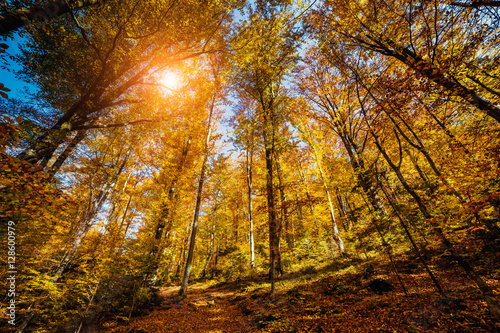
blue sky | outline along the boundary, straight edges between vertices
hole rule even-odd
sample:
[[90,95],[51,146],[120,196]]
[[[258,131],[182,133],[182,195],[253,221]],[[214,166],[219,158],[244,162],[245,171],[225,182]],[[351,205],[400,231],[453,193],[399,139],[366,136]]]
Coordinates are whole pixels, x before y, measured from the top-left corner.
[[34,86],[26,83],[20,80],[15,77],[15,72],[22,67],[10,59],[8,55],[15,55],[19,53],[19,44],[22,43],[22,38],[18,34],[14,34],[14,39],[10,39],[1,42],[9,46],[6,53],[0,55],[1,59],[0,74],[0,83],[2,83],[12,91],[8,93],[9,98],[24,99],[28,97],[25,91],[29,90],[34,93],[35,89]]

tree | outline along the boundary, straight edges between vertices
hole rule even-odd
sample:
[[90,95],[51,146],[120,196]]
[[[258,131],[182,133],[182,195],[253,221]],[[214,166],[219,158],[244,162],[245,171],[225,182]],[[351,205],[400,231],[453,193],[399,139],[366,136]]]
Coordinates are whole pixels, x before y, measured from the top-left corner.
[[281,121],[280,116],[285,99],[284,84],[285,77],[296,59],[296,49],[300,35],[299,29],[295,26],[296,22],[291,11],[291,6],[287,4],[276,5],[259,3],[256,11],[251,10],[249,21],[244,24],[246,32],[236,43],[235,49],[239,51],[235,59],[237,66],[235,70],[235,84],[241,93],[254,99],[259,105],[259,117],[261,122],[266,164],[266,191],[268,206],[269,232],[270,264],[271,297],[274,297],[275,289],[275,278],[280,256],[279,247],[279,228],[277,219],[273,181],[274,177],[274,165],[276,134],[277,129]]
[[210,145],[212,130],[212,124],[215,114],[214,114],[217,102],[220,97],[222,87],[221,86],[219,76],[223,62],[219,60],[215,60],[212,64],[212,82],[211,101],[206,103],[209,110],[207,122],[203,160],[201,167],[198,183],[196,198],[196,203],[193,221],[190,228],[191,230],[191,234],[189,243],[189,247],[180,291],[179,292],[180,295],[186,295],[187,291],[189,277],[191,272],[194,250],[196,239],[196,235],[198,227],[198,222],[201,206],[202,193],[206,175],[207,164],[210,152]]
[[254,113],[255,103],[253,99],[243,96],[241,96],[240,101],[241,103],[236,115],[232,120],[234,131],[233,145],[238,148],[245,150],[245,167],[247,187],[247,204],[248,208],[247,217],[249,225],[250,261],[252,268],[255,268],[255,248],[254,231],[253,204],[252,198],[253,194],[254,162],[254,156],[257,143],[257,129],[256,118]]
[[43,131],[42,135],[17,157],[32,164],[39,163],[44,167],[72,131],[85,128],[100,127],[100,123],[118,110],[145,102],[139,93],[144,86],[151,88],[152,80],[173,63],[218,49],[220,28],[225,26],[232,4],[202,4],[171,2],[164,3],[160,7],[156,2],[116,3],[109,1],[103,6],[91,7],[79,17],[77,26],[70,20],[63,18],[55,24],[41,28],[32,37],[19,60],[24,64],[23,74],[30,79],[36,77],[35,82],[40,89],[38,97],[51,105],[55,110],[55,118],[52,127]]
[[[489,54],[479,58],[475,56],[479,49],[486,46],[491,47],[490,52],[498,47],[497,38],[487,36],[492,28],[483,17],[476,17],[463,10],[451,10],[447,8],[447,2],[436,0],[416,5],[412,2],[400,1],[349,2],[342,0],[324,1],[324,6],[311,16],[311,28],[321,42],[321,47],[326,54],[337,49],[344,49],[348,44],[351,50],[358,48],[368,53],[373,52],[398,60],[420,76],[425,78],[443,89],[443,93],[456,97],[468,104],[472,109],[476,108],[485,112],[490,117],[500,123],[500,108],[497,104],[498,96],[496,82],[492,86],[477,77],[482,71],[487,75],[493,74]],[[471,70],[475,73],[463,75]]]
[[345,251],[343,242],[340,236],[339,229],[337,224],[331,191],[328,185],[328,182],[324,173],[322,163],[323,154],[321,145],[318,143],[324,141],[321,137],[315,138],[311,132],[304,123],[299,120],[297,122],[297,126],[302,135],[311,148],[313,158],[317,166],[317,168],[328,203],[331,223],[332,225],[332,235],[339,250],[339,255],[344,255]]
[[[310,115],[304,115],[299,113],[299,117],[309,116],[327,125],[338,135],[347,154],[354,173],[359,184],[367,196],[373,208],[377,219],[382,219],[386,217],[387,213],[378,193],[378,188],[373,166],[373,162],[368,160],[366,156],[366,135],[363,135],[361,121],[354,105],[355,97],[352,85],[348,80],[342,78],[341,73],[335,73],[335,69],[329,66],[321,56],[312,49],[308,59],[307,75],[299,86],[299,92],[313,104]],[[307,110],[310,108],[303,104],[298,104],[298,110]]]

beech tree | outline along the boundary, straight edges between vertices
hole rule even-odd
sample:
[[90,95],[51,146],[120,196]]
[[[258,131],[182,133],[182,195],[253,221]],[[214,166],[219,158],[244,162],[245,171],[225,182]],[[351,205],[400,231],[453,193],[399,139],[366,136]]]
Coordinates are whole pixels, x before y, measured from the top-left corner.
[[[347,43],[368,52],[375,52],[396,59],[420,76],[424,77],[438,86],[451,96],[457,97],[474,109],[481,110],[498,122],[500,121],[500,109],[498,102],[497,81],[490,78],[496,69],[489,52],[480,58],[475,55],[487,46],[491,52],[498,47],[497,34],[493,32],[494,27],[488,23],[487,18],[471,14],[469,10],[451,6],[447,1],[434,0],[419,4],[405,1],[388,1],[355,2],[340,0],[324,1],[321,11],[316,11],[310,18],[311,28],[321,41],[321,48],[327,53],[331,50],[343,48],[342,44]],[[468,41],[463,44],[458,41]]]
[[[277,126],[282,122],[280,116],[286,96],[283,87],[285,78],[296,58],[296,47],[301,33],[295,26],[295,21],[292,12],[286,11],[292,5],[284,4],[275,6],[258,2],[256,10],[252,10],[248,22],[244,23],[246,32],[234,47],[239,51],[235,59],[238,66],[235,71],[235,84],[242,93],[256,100],[259,104],[259,117],[262,124],[262,136],[264,145],[266,165],[266,192],[268,204],[269,234],[271,293],[271,297],[274,297],[275,289],[275,278],[280,258],[279,247],[279,227],[277,219],[273,183],[275,168],[274,164]],[[250,44],[246,41],[250,39]]]
[[256,117],[254,113],[255,103],[253,99],[243,96],[241,96],[240,101],[241,105],[232,121],[234,129],[233,141],[233,145],[241,149],[245,150],[245,167],[247,191],[247,217],[249,225],[250,264],[252,268],[255,268],[255,251],[254,228],[253,206],[254,168],[254,157],[256,153],[257,139],[257,128]]
[[[452,321],[459,329],[495,327],[500,311],[495,291],[500,210],[499,153],[498,8],[495,1],[326,0],[318,2],[278,1],[166,2],[127,0],[49,2],[1,1],[0,27],[13,28],[32,3],[50,19],[26,25],[18,74],[38,88],[30,100],[7,99],[6,88],[0,85],[0,225],[0,246],[12,246],[12,223],[16,227],[16,330],[46,332],[111,330],[154,330],[169,325],[163,317],[194,311],[201,316],[220,313],[259,317],[271,332],[286,330],[301,320],[312,330],[310,315],[327,323],[334,311],[342,321],[322,329],[353,327],[371,319],[360,312],[372,313],[375,298],[366,293],[356,305],[352,297],[361,284],[378,293],[376,283],[391,282],[395,289],[375,299],[398,300],[404,295],[432,307],[432,328],[440,329]],[[156,318],[143,317],[166,292],[173,306]],[[419,322],[397,322],[387,330],[423,329]],[[416,310],[412,302],[396,302],[404,313]],[[225,317],[205,321],[224,325]],[[3,279],[0,286],[8,290],[10,281]],[[193,322],[196,331],[206,329]]]
[[170,2],[160,5],[150,2],[123,2],[113,3],[109,1],[103,6],[91,7],[80,17],[62,18],[53,24],[44,26],[32,36],[19,59],[25,65],[22,73],[39,87],[38,97],[48,103],[55,111],[55,118],[50,129],[46,129],[36,141],[18,155],[20,159],[45,166],[52,157],[57,149],[72,131],[102,126],[102,122],[113,109],[125,108],[144,101],[138,92],[138,86],[153,84],[160,73],[176,62],[221,49],[218,37],[226,23],[231,9],[231,3],[205,5],[201,4]]
[[196,202],[193,221],[190,227],[191,231],[189,246],[181,287],[179,294],[181,295],[185,295],[187,291],[189,276],[190,276],[198,226],[198,221],[200,213],[203,187],[205,180],[208,160],[210,156],[210,148],[213,123],[217,105],[222,89],[220,82],[220,73],[224,62],[219,59],[213,59],[211,65],[212,74],[211,81],[211,97],[205,107],[209,109],[208,114],[203,157],[198,183],[196,197]]

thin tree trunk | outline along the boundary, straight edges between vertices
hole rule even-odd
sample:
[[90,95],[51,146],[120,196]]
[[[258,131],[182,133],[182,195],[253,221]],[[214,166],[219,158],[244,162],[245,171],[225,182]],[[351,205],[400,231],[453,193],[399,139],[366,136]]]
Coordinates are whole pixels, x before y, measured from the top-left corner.
[[212,259],[214,254],[215,236],[216,219],[217,209],[215,205],[213,213],[213,218],[212,229],[210,235],[210,242],[208,248],[208,252],[206,261],[202,274],[203,278],[205,278],[208,266]]
[[[105,190],[101,190],[95,199],[90,202],[89,208],[86,213],[84,218],[79,225],[75,235],[75,237],[69,250],[67,250],[57,268],[53,278],[50,281],[54,283],[59,280],[73,259],[80,247],[83,240],[92,226],[95,218],[106,201],[108,196],[114,189],[120,175],[123,171],[130,156],[130,148],[117,173],[110,183],[108,183]],[[36,313],[34,311],[25,315],[15,333],[22,333]],[[39,296],[42,300],[49,295],[49,292],[45,290]],[[33,302],[29,308],[31,308],[34,304]]]
[[[180,159],[174,172],[174,174],[167,192],[168,194],[166,200],[162,204],[161,210],[159,214],[158,222],[155,229],[155,238],[150,252],[151,262],[157,263],[157,258],[155,258],[159,251],[159,244],[163,236],[166,225],[166,223],[170,216],[170,207],[172,204],[176,191],[179,178],[183,171],[187,156],[191,143],[191,137],[189,137],[186,142],[183,146],[181,154]],[[150,267],[154,270],[155,263]]]
[[409,230],[407,225],[406,220],[400,213],[395,203],[391,199],[388,193],[382,184],[380,186],[398,219],[415,251],[420,262],[424,265],[425,269],[429,275],[435,286],[440,295],[444,297],[446,296],[444,291],[441,286],[438,280],[428,266],[419,248],[413,238]]
[[281,221],[281,233],[284,233],[284,237],[288,247],[288,249],[292,249],[292,243],[289,217],[289,212],[285,189],[283,172],[279,160],[278,155],[275,151],[275,161],[278,179],[278,182],[280,194]]
[[247,185],[248,205],[248,209],[249,233],[250,249],[251,261],[251,267],[255,269],[255,253],[254,234],[254,230],[252,208],[252,198],[253,176],[253,147],[247,149],[246,155],[246,159],[247,169],[246,167],[247,175]]
[[[372,212],[367,201],[363,192],[361,192],[361,196],[365,202],[369,211],[372,216],[372,221],[379,236],[382,242],[382,245],[385,251],[389,258],[392,267],[394,272],[397,277],[400,284],[406,296],[408,293],[406,287],[395,265],[392,253],[392,248],[383,235],[381,228],[378,222],[378,216]],[[366,253],[364,254],[368,257]]]
[[239,199],[240,193],[239,189],[237,189],[236,194],[236,201],[235,199],[236,210],[235,214],[233,216],[233,233],[235,244],[238,244],[239,240],[239,221],[240,201]]
[[304,125],[302,131],[312,150],[313,154],[312,154],[317,166],[320,177],[325,193],[327,197],[329,207],[330,219],[332,226],[332,235],[339,250],[339,253],[341,256],[345,254],[344,244],[341,238],[336,220],[335,213],[331,196],[327,181],[322,168],[322,162],[316,147],[316,143],[311,136],[307,130]]
[[423,182],[428,186],[430,185],[430,183],[427,177],[423,171],[421,169],[416,158],[411,152],[409,149],[405,149],[411,161],[420,177]]
[[[50,168],[50,174],[54,175],[58,172],[61,167],[66,160],[72,153],[75,147],[85,138],[87,131],[88,130],[79,130],[76,135],[71,141],[65,149],[59,156]],[[42,165],[43,168],[46,165]]]
[[205,142],[205,152],[199,179],[197,192],[196,205],[195,209],[194,218],[191,227],[191,234],[189,246],[188,255],[185,265],[184,273],[180,291],[179,292],[180,295],[186,295],[193,257],[194,253],[194,249],[198,224],[199,215],[201,206],[201,201],[203,186],[205,180],[206,168],[210,150],[209,148],[211,133],[211,125],[213,113],[215,105],[215,101],[216,95],[214,95],[212,102],[208,119],[207,132]]
[[332,224],[332,235],[337,246],[339,250],[339,253],[341,256],[345,254],[345,251],[342,239],[341,239],[338,227],[336,220],[335,213],[331,196],[330,191],[328,186],[322,169],[321,162],[316,155],[316,161],[322,182],[325,193],[327,197],[329,208],[330,215],[330,219]]
[[95,218],[106,201],[109,195],[114,189],[120,175],[124,169],[129,157],[128,153],[113,180],[108,185],[106,189],[99,192],[90,209],[87,213],[84,219],[80,224],[70,249],[66,253],[63,259],[59,265],[54,276],[51,280],[53,282],[57,282],[64,272],[67,267],[70,263],[80,247],[81,243],[92,226]]
[[341,193],[339,188],[337,187],[336,191],[337,193],[336,198],[337,196],[337,200],[339,207],[339,213],[342,219],[343,217],[345,221],[346,221],[346,223],[342,222],[345,231],[347,232],[351,227],[352,226],[347,207],[344,199]]
[[217,248],[214,255],[213,264],[213,266],[211,274],[211,279],[213,279],[216,275],[217,277],[217,271],[219,252],[219,240],[218,243]]
[[[121,230],[126,219],[130,204],[132,199],[132,195],[130,195],[124,212],[123,215],[120,225],[118,229],[117,234],[118,239],[121,239],[120,245],[118,248],[120,251],[126,238],[127,233],[133,218],[133,215],[134,211],[132,211],[132,215],[128,222],[124,231],[124,234],[122,238],[121,234]],[[115,248],[113,243],[112,252]]]
[[271,119],[272,115],[270,115],[268,110],[264,115],[265,120],[263,133],[265,149],[266,173],[266,191],[268,211],[269,227],[269,238],[270,260],[270,268],[269,275],[271,282],[271,291],[270,293],[271,299],[274,299],[275,293],[275,281],[277,272],[277,268],[280,254],[279,245],[278,222],[277,224],[274,192],[273,179],[274,171],[273,160],[275,145],[275,137],[273,120]]

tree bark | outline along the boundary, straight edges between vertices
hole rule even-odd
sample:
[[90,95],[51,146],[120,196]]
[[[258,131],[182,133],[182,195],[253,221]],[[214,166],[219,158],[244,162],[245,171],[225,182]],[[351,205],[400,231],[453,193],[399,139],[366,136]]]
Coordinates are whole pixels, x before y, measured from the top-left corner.
[[274,191],[273,181],[274,169],[273,161],[275,145],[275,138],[272,110],[264,110],[264,123],[263,136],[265,148],[266,174],[266,191],[268,211],[269,227],[269,239],[270,261],[270,268],[269,275],[271,282],[271,298],[274,298],[275,292],[275,281],[277,273],[278,263],[280,255],[279,244],[278,224],[276,214]]

